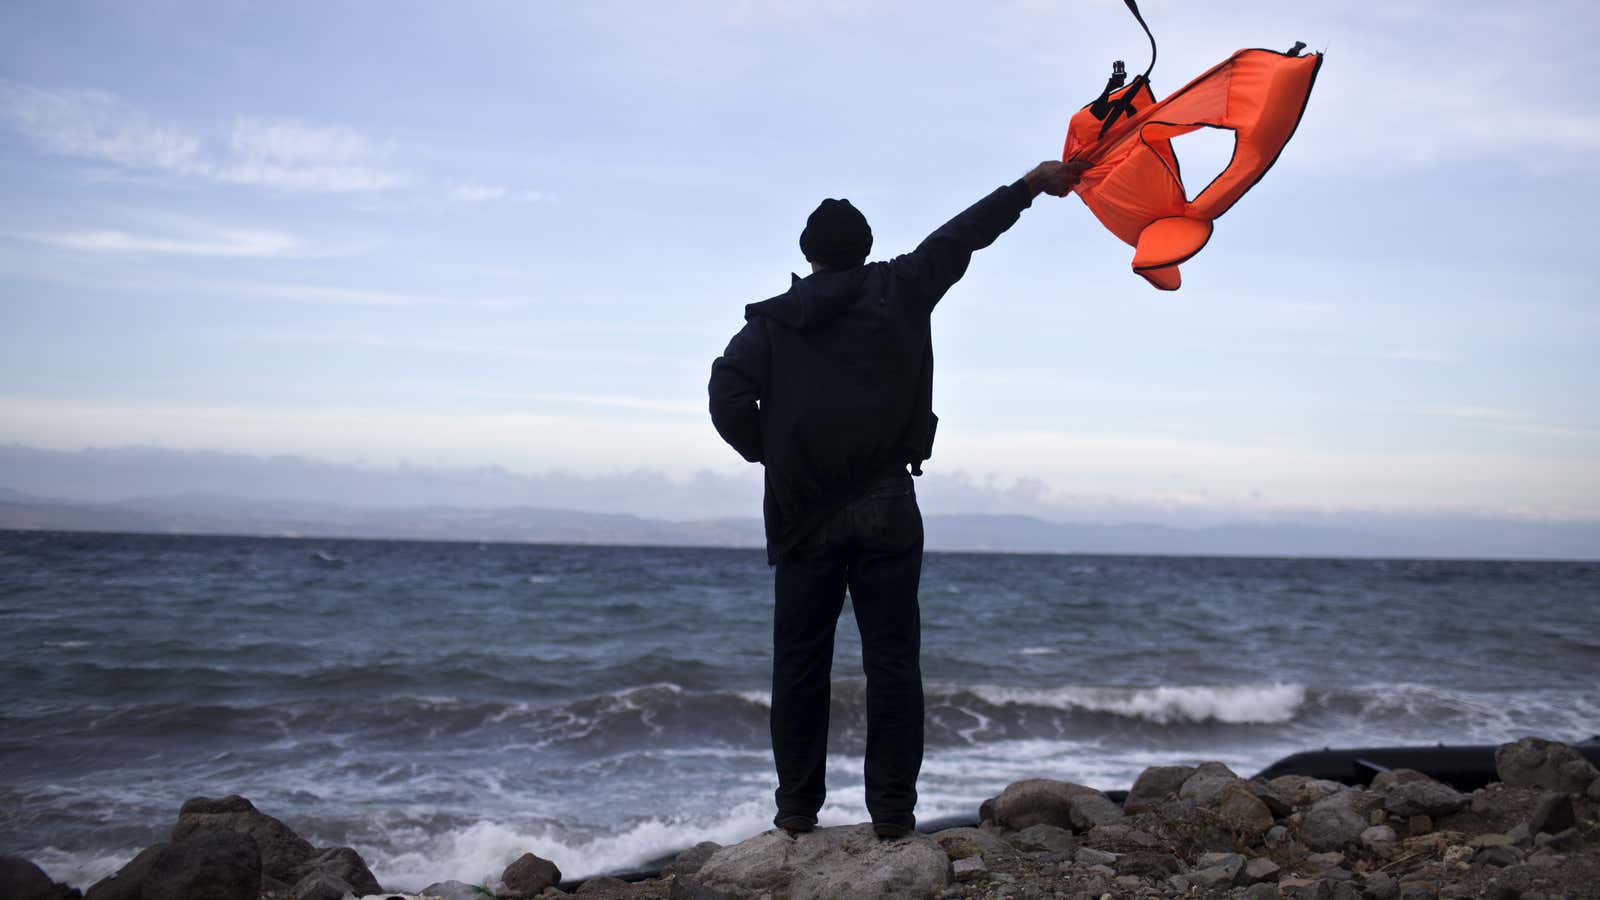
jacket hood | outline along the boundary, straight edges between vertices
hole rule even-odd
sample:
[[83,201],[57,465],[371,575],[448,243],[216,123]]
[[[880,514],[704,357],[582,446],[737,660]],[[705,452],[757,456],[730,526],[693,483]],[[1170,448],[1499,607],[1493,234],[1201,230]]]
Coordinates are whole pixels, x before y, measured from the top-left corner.
[[850,308],[860,296],[860,289],[867,272],[867,266],[858,266],[850,269],[819,271],[803,279],[794,274],[791,289],[781,295],[746,306],[746,319],[766,317],[795,330],[810,330],[826,326]]

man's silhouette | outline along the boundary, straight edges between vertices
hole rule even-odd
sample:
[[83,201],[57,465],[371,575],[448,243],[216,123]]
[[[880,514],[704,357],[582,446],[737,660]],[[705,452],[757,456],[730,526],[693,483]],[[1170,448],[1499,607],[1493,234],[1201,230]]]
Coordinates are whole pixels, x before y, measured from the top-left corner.
[[745,307],[746,323],[711,367],[710,413],[719,434],[747,460],[765,465],[764,519],[769,563],[776,567],[771,735],[778,776],[776,824],[792,834],[811,830],[824,800],[831,669],[835,627],[848,587],[860,632],[867,689],[866,804],[879,837],[902,837],[915,827],[916,782],[924,752],[918,592],[924,535],[911,477],[931,454],[937,417],[932,412],[931,312],[939,300],[965,272],[973,252],[986,247],[1009,228],[1040,192],[1061,196],[1077,181],[1083,166],[1045,161],[1010,186],[999,188],[932,233],[914,251],[885,262],[866,263],[873,239],[866,219],[846,200],[825,199],[808,219],[799,244],[813,271],[780,296]]

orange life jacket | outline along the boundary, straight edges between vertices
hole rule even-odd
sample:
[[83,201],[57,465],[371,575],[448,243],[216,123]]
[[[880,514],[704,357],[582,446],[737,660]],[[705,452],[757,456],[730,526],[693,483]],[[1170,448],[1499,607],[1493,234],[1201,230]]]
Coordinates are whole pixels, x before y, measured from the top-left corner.
[[[1298,56],[1302,43],[1288,53],[1243,48],[1162,101],[1156,102],[1145,73],[1119,90],[1123,73],[1120,61],[1103,95],[1071,117],[1062,158],[1092,163],[1073,190],[1112,233],[1135,248],[1132,268],[1160,290],[1176,290],[1181,284],[1178,266],[1205,247],[1217,219],[1265,175],[1297,128],[1322,59],[1321,53]],[[1228,166],[1191,200],[1187,196],[1170,140],[1203,127],[1227,129],[1235,132],[1235,148]]]

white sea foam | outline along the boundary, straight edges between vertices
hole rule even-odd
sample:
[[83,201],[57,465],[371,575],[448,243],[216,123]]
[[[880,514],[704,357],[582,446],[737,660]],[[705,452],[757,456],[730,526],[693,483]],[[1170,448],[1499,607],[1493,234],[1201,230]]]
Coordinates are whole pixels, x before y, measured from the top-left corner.
[[1231,724],[1258,723],[1276,724],[1290,721],[1305,701],[1306,688],[1297,684],[1265,685],[1118,687],[1065,686],[1057,688],[1034,688],[978,686],[969,689],[985,701],[999,705],[1029,705],[1115,714],[1162,724],[1215,721]]
[[636,867],[705,840],[732,844],[772,827],[770,801],[764,798],[736,804],[715,820],[698,821],[670,818],[649,818],[618,832],[588,836],[577,833],[563,834],[550,827],[485,821],[433,835],[417,833],[392,833],[391,844],[410,848],[398,853],[376,846],[356,846],[383,886],[407,890],[419,889],[436,881],[453,879],[474,884],[496,885],[505,866],[527,851],[556,862],[565,877],[581,877]]
[[1037,646],[1023,647],[1019,652],[1024,656],[1053,654],[1059,652],[1056,648]]
[[96,882],[113,874],[134,857],[142,848],[127,848],[122,850],[82,853],[72,853],[53,846],[49,846],[29,854],[28,858],[42,869],[52,880],[85,890]]

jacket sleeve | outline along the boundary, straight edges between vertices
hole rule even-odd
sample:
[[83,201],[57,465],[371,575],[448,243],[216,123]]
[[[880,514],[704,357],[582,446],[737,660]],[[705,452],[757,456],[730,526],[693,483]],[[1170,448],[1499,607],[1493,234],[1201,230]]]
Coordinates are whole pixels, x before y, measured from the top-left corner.
[[723,355],[713,362],[709,384],[710,415],[719,435],[749,462],[764,461],[759,402],[763,396],[770,355],[770,346],[766,331],[759,321],[751,320],[732,338]]
[[914,250],[893,260],[897,274],[917,284],[930,309],[964,275],[973,253],[990,245],[1017,221],[1022,211],[1031,205],[1033,195],[1022,179],[1014,183],[997,189],[934,231]]

